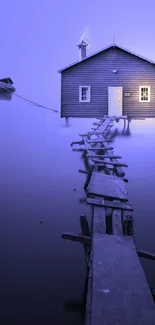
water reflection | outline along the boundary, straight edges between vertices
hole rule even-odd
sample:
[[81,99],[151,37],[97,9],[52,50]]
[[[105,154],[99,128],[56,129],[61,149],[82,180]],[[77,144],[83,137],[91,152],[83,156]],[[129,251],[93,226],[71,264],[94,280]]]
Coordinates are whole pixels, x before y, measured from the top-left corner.
[[83,152],[84,154],[85,150],[86,149],[80,148],[73,148],[72,151],[75,152]]
[[[0,149],[2,158],[0,162],[1,179],[0,194],[0,219],[1,223],[0,232],[1,243],[0,247],[1,265],[1,277],[2,315],[6,320],[5,324],[28,325],[73,324],[84,324],[82,315],[78,311],[81,305],[85,279],[85,261],[82,246],[61,240],[61,235],[64,231],[76,233],[80,231],[79,216],[85,214],[91,219],[92,214],[91,207],[86,204],[86,197],[83,187],[87,175],[79,175],[78,170],[87,168],[84,164],[85,150],[79,146],[73,150],[70,146],[71,142],[81,140],[79,134],[90,131],[95,119],[71,119],[67,121],[44,109],[32,109],[31,105],[19,100],[14,96],[11,105],[12,109],[8,111],[1,102],[0,135]],[[131,121],[128,132],[131,136],[124,136],[124,122],[120,121],[117,126],[117,130],[113,131],[115,140],[114,147],[114,152],[122,156],[124,161],[129,167],[126,171],[126,176],[129,180],[128,186],[129,200],[132,204],[134,209],[135,231],[135,236],[137,247],[154,252],[154,218],[155,202],[154,198],[155,186],[155,154],[155,144],[154,140],[155,134],[155,121],[148,120],[144,121]],[[154,276],[155,270],[154,262],[144,261],[144,266],[151,286],[155,288],[155,280]],[[64,311],[64,304],[71,297],[75,298],[70,305],[70,312]],[[8,98],[9,94],[4,92],[1,99]],[[76,299],[77,304],[73,304]]]
[[62,123],[61,127],[67,128],[71,127],[70,119],[69,118],[65,118],[63,121],[63,125]]
[[0,89],[0,100],[11,100],[12,98],[13,93],[12,95],[12,93],[7,91],[8,90],[4,90]]
[[130,129],[131,120],[127,119],[129,120],[126,120],[124,123],[123,121],[124,125],[121,129],[119,128],[115,128],[111,129],[111,132],[110,130],[109,135],[110,139],[114,141],[116,137],[120,137],[129,136],[127,137],[131,136],[131,127]]

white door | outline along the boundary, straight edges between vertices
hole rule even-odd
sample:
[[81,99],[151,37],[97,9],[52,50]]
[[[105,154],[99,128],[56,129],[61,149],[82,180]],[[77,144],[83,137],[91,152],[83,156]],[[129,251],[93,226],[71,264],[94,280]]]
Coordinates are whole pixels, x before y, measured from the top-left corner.
[[122,116],[122,101],[123,95],[122,97],[123,91],[123,87],[108,87],[108,115],[111,116]]

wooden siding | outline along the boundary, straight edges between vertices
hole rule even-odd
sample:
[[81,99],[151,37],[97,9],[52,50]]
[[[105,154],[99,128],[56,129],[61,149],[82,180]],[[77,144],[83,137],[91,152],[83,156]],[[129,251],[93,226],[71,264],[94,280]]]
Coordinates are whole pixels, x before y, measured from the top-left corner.
[[[111,48],[99,54],[93,57],[92,57],[76,66],[71,67],[61,73],[61,117],[100,117],[108,114],[108,86],[122,86],[123,88],[123,114],[132,117],[155,117],[155,65],[117,48]],[[91,86],[91,99],[90,103],[79,103],[79,86],[84,84],[85,85]],[[146,85],[150,86],[150,102],[139,102],[139,85]],[[125,97],[124,93],[130,93],[131,97]],[[115,74],[111,72],[114,69],[119,71]]]

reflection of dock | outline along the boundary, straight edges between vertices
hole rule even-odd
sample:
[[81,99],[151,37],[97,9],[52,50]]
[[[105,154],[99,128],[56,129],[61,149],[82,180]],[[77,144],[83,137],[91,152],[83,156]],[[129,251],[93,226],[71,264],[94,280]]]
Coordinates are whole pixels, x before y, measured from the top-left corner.
[[130,124],[131,120],[130,119],[126,119],[126,121],[124,118],[124,125],[122,129],[123,130],[118,130],[118,128],[116,128],[113,130],[111,130],[110,138],[114,140],[115,138],[120,136],[121,137],[127,136],[131,136]]
[[85,190],[87,195],[87,204],[91,205],[93,213],[91,230],[88,223],[85,215],[80,217],[82,234],[64,233],[62,238],[74,241],[81,242],[84,246],[88,274],[87,279],[86,308],[86,325],[108,325],[121,324],[134,325],[138,324],[145,325],[155,325],[155,307],[152,295],[139,260],[138,255],[146,258],[155,259],[155,255],[153,254],[136,249],[133,236],[133,209],[131,205],[128,201],[128,194],[125,187],[125,173],[123,167],[128,167],[124,162],[118,161],[121,157],[114,154],[113,148],[110,143],[111,137],[111,128],[116,121],[116,117],[106,117],[97,123],[96,122],[93,131],[79,135],[82,139],[70,145],[78,144],[83,145],[86,153],[85,158],[86,174]]

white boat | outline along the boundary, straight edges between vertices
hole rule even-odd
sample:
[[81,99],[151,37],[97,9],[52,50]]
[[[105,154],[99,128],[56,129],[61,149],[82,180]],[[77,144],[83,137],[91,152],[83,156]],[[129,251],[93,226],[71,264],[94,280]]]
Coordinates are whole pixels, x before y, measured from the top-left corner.
[[14,86],[13,87],[13,82],[11,78],[2,78],[4,79],[0,79],[0,91],[4,91],[5,90],[9,92],[14,92],[16,90]]

